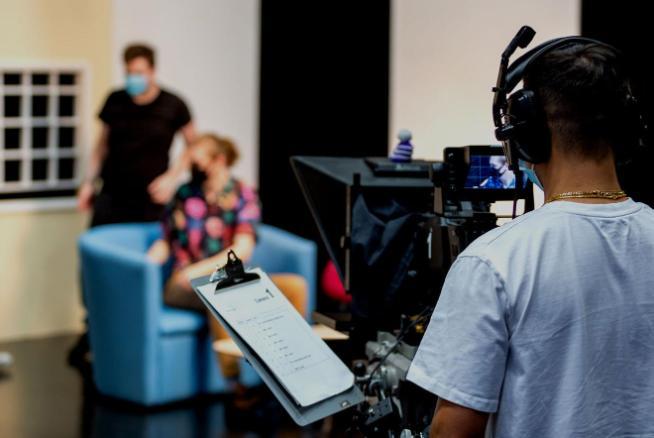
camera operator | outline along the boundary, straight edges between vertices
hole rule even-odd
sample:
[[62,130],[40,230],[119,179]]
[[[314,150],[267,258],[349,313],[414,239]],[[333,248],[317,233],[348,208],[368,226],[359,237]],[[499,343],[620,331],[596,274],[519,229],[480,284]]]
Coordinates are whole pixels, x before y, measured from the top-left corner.
[[654,210],[629,198],[621,190],[615,170],[615,159],[623,147],[628,133],[623,121],[629,86],[619,54],[607,45],[577,42],[552,49],[528,66],[524,78],[525,89],[533,90],[543,112],[543,136],[548,137],[549,157],[539,163],[524,163],[527,176],[545,192],[546,205],[480,237],[458,256],[448,275],[432,318],[409,372],[408,379],[440,397],[430,426],[432,437],[483,436],[485,432],[504,437],[627,436],[654,436],[654,273],[650,265],[654,259]]

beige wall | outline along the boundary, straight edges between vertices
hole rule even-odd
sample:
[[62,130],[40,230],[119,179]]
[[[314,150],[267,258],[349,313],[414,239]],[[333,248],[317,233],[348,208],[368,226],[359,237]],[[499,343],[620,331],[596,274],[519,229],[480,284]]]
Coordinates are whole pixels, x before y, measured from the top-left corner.
[[[581,0],[534,0],[519,2],[508,0],[393,0],[392,8],[390,134],[389,145],[391,149],[397,142],[395,135],[403,127],[413,132],[414,157],[441,160],[444,147],[478,144],[496,144],[491,114],[492,88],[495,84],[501,53],[522,25],[531,25],[537,33],[530,47],[555,37],[579,34],[581,22]],[[510,210],[510,203],[498,203],[497,212],[507,214]],[[536,188],[534,192],[536,205],[543,203],[543,193]],[[525,52],[519,49],[515,56]]]
[[[46,335],[81,329],[82,311],[79,302],[76,239],[85,226],[87,219],[70,208],[43,212],[3,212],[0,203],[0,340]],[[0,61],[68,61],[85,63],[89,68],[91,120],[94,124],[91,132],[95,133],[95,114],[110,85],[111,65],[111,0],[0,0]]]
[[[400,128],[412,130],[417,157],[441,159],[444,146],[495,143],[491,115],[492,88],[495,84],[501,53],[520,27],[525,24],[533,27],[537,33],[530,47],[550,38],[580,33],[580,0],[535,0],[520,2],[509,0],[395,0],[392,4],[391,125],[391,133],[393,137]],[[517,55],[525,52],[519,48]],[[391,146],[397,141],[392,137]]]

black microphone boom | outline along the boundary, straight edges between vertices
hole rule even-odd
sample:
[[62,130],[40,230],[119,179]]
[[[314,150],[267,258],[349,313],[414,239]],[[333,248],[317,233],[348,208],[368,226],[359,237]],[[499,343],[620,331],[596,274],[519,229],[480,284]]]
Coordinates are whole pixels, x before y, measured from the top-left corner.
[[[506,128],[510,128],[510,126],[506,126],[502,120],[507,102],[507,93],[511,90],[506,90],[506,77],[509,63],[509,59],[518,47],[525,48],[532,40],[536,32],[529,26],[522,26],[511,41],[502,54],[497,78],[496,85],[493,89],[494,96],[492,107],[492,112],[495,128],[495,135],[498,140],[502,141],[504,152],[509,164],[510,169],[513,170],[516,176],[516,197],[521,190],[518,186],[518,182],[522,180],[518,163],[514,156],[513,150],[506,141],[507,135]],[[514,199],[514,217],[515,215],[516,203]]]
[[525,48],[532,40],[536,32],[529,26],[523,26],[517,33],[515,37],[511,41],[503,53],[501,58],[509,58],[518,47]]
[[493,89],[494,95],[492,111],[495,127],[501,126],[501,109],[506,102],[506,96],[505,83],[509,60],[510,57],[518,47],[525,48],[531,41],[535,35],[534,29],[529,26],[522,26],[506,48],[501,57],[499,70],[496,85]]

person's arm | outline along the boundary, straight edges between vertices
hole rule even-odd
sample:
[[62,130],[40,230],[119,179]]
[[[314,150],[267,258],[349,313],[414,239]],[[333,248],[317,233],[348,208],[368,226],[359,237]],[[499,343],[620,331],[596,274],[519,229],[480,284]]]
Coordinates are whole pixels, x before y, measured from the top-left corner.
[[190,121],[180,129],[185,141],[185,146],[183,151],[174,163],[170,167],[167,171],[155,178],[148,186],[148,190],[153,201],[160,204],[164,204],[168,202],[176,190],[181,174],[188,169],[190,164],[189,145],[194,141],[196,134],[195,127],[192,120]]
[[189,170],[190,164],[189,147],[193,142],[197,135],[194,123],[190,121],[180,129],[185,142],[185,147],[183,151],[177,161],[173,167],[173,171],[177,173],[178,177],[183,171]]
[[184,269],[185,273],[189,279],[211,274],[217,266],[224,266],[227,262],[227,255],[229,250],[233,250],[239,259],[246,263],[251,257],[255,247],[255,239],[253,234],[235,234],[233,245],[229,247],[214,256],[205,259],[192,264]]
[[441,294],[429,324],[407,374],[407,379],[440,398],[432,421],[430,437],[470,437],[483,436],[489,414],[498,412],[500,396],[506,370],[510,333],[507,319],[510,309],[504,281],[489,260],[465,252],[458,256],[447,275]]
[[152,244],[148,250],[147,255],[148,259],[153,262],[157,264],[163,264],[167,262],[170,256],[170,246],[168,242],[164,239],[158,239]]
[[86,211],[90,209],[92,204],[93,198],[95,191],[94,182],[98,177],[108,151],[109,126],[103,122],[97,142],[91,153],[86,172],[77,194],[78,208],[81,211]]
[[233,250],[239,258],[244,262],[250,259],[255,247],[255,240],[254,235],[247,233],[236,234],[232,245],[214,256],[210,257],[187,266],[175,272],[172,277],[172,281],[187,289],[191,289],[190,280],[192,279],[211,274],[217,266],[223,266],[227,263],[227,259],[229,250]]
[[461,406],[443,399],[439,399],[435,411],[431,425],[429,437],[433,438],[483,438],[489,414]]
[[185,142],[185,146],[182,152],[176,161],[173,163],[168,172],[177,179],[184,171],[189,170],[190,164],[189,147],[195,139],[196,135],[196,130],[193,121],[190,121],[180,129]]

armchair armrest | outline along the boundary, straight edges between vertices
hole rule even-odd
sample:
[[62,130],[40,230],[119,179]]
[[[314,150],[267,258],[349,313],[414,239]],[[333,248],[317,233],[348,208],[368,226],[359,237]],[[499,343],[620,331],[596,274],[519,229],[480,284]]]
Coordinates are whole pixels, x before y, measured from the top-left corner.
[[83,288],[89,317],[90,342],[95,359],[94,376],[99,390],[107,395],[134,400],[145,398],[144,404],[156,396],[151,393],[156,387],[156,341],[158,334],[158,320],[162,305],[162,268],[148,261],[145,254],[113,243],[110,234],[117,231],[94,229],[84,234],[79,241]]

